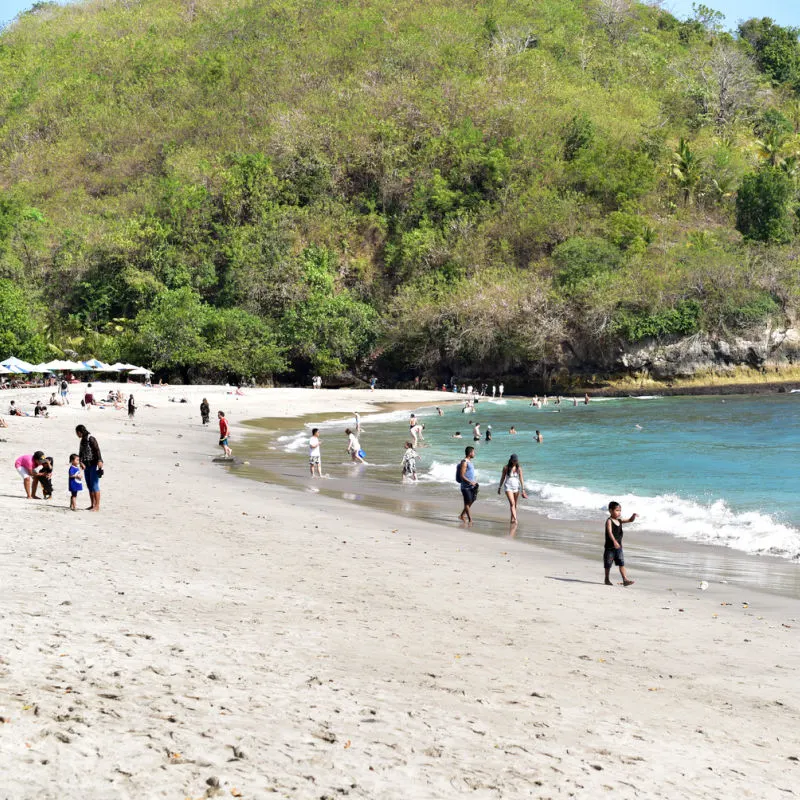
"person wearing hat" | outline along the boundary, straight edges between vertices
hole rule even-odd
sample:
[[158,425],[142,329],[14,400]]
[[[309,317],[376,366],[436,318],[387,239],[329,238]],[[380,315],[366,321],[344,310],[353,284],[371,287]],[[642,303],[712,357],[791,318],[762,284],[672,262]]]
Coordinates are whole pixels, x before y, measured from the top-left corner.
[[487,428],[486,432],[485,437],[486,442],[490,442],[492,439],[492,429],[491,425],[488,425]]
[[510,506],[511,520],[512,524],[517,522],[517,507],[520,495],[524,498],[528,498],[524,486],[524,481],[522,469],[516,454],[511,454],[508,463],[503,468],[498,489],[498,495],[504,490]]

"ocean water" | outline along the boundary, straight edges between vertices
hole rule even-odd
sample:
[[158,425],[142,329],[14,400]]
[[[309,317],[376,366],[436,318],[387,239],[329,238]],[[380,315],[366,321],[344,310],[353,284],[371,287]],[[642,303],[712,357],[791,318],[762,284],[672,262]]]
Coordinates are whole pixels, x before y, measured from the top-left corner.
[[[476,443],[476,471],[482,487],[481,502],[506,503],[495,494],[501,470],[511,453],[517,454],[523,467],[528,499],[521,504],[521,514],[537,513],[553,519],[602,521],[609,499],[621,502],[624,516],[638,512],[637,528],[663,537],[725,546],[743,552],[800,560],[800,393],[769,396],[609,398],[573,406],[571,399],[537,409],[524,399],[480,400],[474,413],[463,414],[460,406],[442,406],[443,417],[433,408],[419,408],[417,414],[426,426],[420,452],[418,497],[456,496],[455,467],[467,445],[473,444],[470,421],[480,423],[483,439]],[[398,483],[404,442],[408,439],[408,411],[396,411],[363,417],[361,443],[367,454],[369,478]],[[313,423],[322,429],[324,470],[334,474],[348,469],[343,431],[354,419],[340,416]],[[308,429],[280,439],[280,449],[304,455]],[[492,425],[493,441],[485,442],[486,426]],[[538,428],[545,439],[540,445],[533,438]],[[443,404],[454,396],[442,394]],[[463,439],[451,438],[459,430]],[[513,424],[518,434],[508,433]]]

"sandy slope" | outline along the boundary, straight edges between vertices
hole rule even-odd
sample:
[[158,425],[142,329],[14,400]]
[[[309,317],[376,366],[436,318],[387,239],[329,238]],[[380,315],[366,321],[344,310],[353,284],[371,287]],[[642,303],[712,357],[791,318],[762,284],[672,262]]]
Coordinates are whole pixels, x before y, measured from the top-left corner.
[[[528,545],[402,519],[321,497],[234,478],[212,463],[217,434],[201,428],[196,407],[203,389],[166,389],[136,392],[141,408],[134,426],[122,412],[61,410],[56,419],[16,419],[0,434],[6,467],[0,474],[3,567],[0,595],[0,798],[195,798],[207,796],[258,798],[487,798],[556,797],[773,798],[800,794],[800,703],[798,695],[800,604],[718,585],[701,594],[695,586],[639,571],[633,590],[599,586],[600,566]],[[234,422],[247,417],[351,410],[378,399],[422,400],[426,393],[259,391],[238,400],[208,388],[212,409],[227,408]],[[101,515],[66,511],[65,457],[78,444],[72,428],[83,420],[100,439],[107,466]],[[39,447],[57,456],[58,491],[51,504],[25,502],[12,460]],[[190,406],[168,403],[167,397],[186,395]]]

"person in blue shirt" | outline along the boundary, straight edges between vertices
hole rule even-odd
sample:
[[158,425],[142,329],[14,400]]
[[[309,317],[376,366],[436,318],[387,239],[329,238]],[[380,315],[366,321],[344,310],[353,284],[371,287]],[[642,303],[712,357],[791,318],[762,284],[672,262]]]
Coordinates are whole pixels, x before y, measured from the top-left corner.
[[459,480],[464,506],[459,518],[468,525],[472,525],[471,507],[477,498],[478,490],[478,484],[475,478],[475,472],[473,462],[475,455],[475,448],[471,446],[465,447],[465,457],[461,462],[459,466],[458,473]]
[[70,497],[70,509],[77,512],[77,498],[78,492],[82,491],[83,487],[82,474],[78,454],[70,454],[68,474]]

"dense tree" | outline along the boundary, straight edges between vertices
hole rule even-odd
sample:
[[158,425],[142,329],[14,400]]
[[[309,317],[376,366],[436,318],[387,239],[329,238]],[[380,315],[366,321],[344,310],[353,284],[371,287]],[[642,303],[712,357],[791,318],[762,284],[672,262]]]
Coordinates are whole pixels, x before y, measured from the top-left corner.
[[792,236],[792,220],[790,214],[789,204],[794,192],[790,178],[783,172],[770,165],[744,178],[737,194],[736,209],[736,223],[738,229],[746,239],[778,244],[788,242]]

